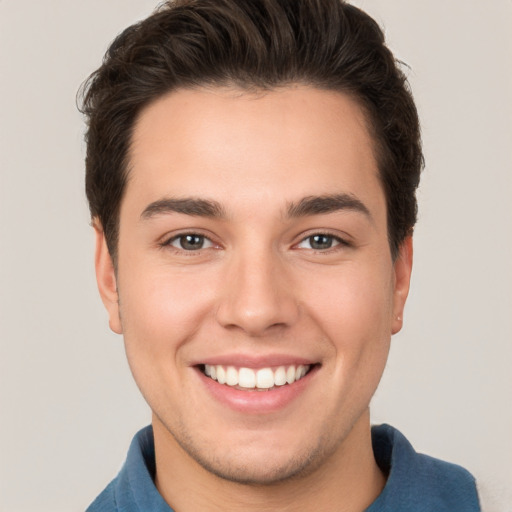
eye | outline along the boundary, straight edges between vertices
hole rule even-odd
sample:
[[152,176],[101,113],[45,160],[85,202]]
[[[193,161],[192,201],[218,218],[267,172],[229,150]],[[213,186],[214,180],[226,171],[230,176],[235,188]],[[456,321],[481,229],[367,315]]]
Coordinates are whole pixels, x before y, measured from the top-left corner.
[[202,235],[193,233],[185,233],[177,236],[173,238],[166,244],[180,250],[189,251],[196,251],[207,248],[213,247],[213,242],[206,237]]
[[323,250],[327,250],[331,248],[344,243],[341,239],[332,235],[326,234],[314,234],[302,240],[296,247],[304,249]]

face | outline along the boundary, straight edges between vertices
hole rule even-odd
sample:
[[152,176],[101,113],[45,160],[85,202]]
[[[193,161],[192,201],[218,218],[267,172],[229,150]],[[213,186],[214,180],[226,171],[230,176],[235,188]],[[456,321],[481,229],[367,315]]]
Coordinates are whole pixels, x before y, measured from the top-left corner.
[[408,287],[411,263],[410,240],[403,245],[399,257],[393,262],[388,245],[385,198],[379,181],[376,160],[363,113],[355,101],[341,94],[303,87],[288,88],[255,95],[231,89],[185,90],[171,93],[144,109],[135,126],[130,156],[130,174],[120,212],[118,267],[114,274],[101,230],[98,226],[97,272],[100,291],[109,312],[111,329],[124,335],[128,360],[137,383],[154,414],[155,442],[170,454],[179,451],[214,474],[236,481],[268,483],[311,470],[344,452],[358,427],[368,424],[367,407],[380,379],[387,357],[391,334],[398,331]]

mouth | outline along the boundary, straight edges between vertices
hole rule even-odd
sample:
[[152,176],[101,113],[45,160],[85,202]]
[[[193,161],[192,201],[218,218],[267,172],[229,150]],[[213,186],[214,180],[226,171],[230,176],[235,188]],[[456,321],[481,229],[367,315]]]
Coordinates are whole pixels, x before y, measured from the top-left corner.
[[274,367],[251,368],[219,365],[202,364],[198,366],[200,371],[207,377],[221,384],[234,389],[246,391],[268,391],[285,386],[288,386],[304,378],[316,365],[307,364],[291,365],[283,365]]

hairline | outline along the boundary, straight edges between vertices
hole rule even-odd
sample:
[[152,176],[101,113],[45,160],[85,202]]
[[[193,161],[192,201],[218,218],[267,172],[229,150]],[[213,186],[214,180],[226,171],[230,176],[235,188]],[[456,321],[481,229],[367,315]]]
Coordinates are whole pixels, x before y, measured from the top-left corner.
[[134,116],[133,121],[127,131],[127,147],[121,171],[123,183],[122,193],[115,213],[111,219],[111,244],[109,244],[109,250],[114,266],[117,266],[119,242],[120,218],[121,208],[133,168],[131,164],[131,158],[136,127],[142,115],[153,105],[167,96],[182,91],[217,91],[221,90],[241,93],[240,96],[251,94],[257,96],[281,90],[305,87],[321,91],[330,92],[345,96],[352,100],[360,108],[364,121],[364,125],[371,140],[373,156],[376,162],[377,174],[385,199],[386,207],[386,225],[389,247],[394,260],[397,251],[394,246],[390,231],[390,224],[388,202],[388,196],[383,179],[384,175],[383,168],[387,163],[387,152],[379,134],[378,130],[373,121],[375,117],[372,112],[372,108],[367,100],[355,91],[348,88],[337,88],[315,83],[311,80],[301,79],[303,80],[285,81],[274,84],[256,84],[250,81],[233,80],[193,82],[189,84],[183,84],[156,95],[147,101],[140,104]]

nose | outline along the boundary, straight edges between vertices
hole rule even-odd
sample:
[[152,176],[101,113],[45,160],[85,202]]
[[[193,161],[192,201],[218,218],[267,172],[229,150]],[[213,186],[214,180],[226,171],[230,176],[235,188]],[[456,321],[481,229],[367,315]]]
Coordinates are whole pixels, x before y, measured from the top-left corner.
[[221,300],[217,313],[217,320],[224,328],[239,329],[251,336],[256,337],[262,336],[271,330],[288,327],[294,324],[299,316],[299,309],[298,302],[294,294],[294,288],[285,267],[285,263],[281,261],[278,256],[260,251],[259,254],[242,255],[234,258],[226,272],[226,278]]

